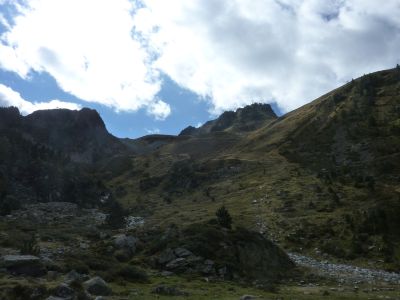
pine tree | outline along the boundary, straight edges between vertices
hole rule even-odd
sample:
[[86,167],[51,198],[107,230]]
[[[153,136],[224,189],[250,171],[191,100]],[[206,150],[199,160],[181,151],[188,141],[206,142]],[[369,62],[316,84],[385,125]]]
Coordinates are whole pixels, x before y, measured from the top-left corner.
[[120,203],[116,201],[112,201],[109,205],[108,209],[108,214],[106,220],[106,224],[110,227],[115,229],[120,228],[122,228],[125,224],[125,218],[127,214],[127,213]]
[[232,221],[232,219],[228,211],[223,204],[216,212],[217,220],[220,226],[229,229],[231,229]]

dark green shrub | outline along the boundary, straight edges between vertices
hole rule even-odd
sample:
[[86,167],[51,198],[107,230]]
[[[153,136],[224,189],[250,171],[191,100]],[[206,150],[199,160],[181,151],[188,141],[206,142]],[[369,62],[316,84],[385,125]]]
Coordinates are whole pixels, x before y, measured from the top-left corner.
[[8,195],[1,198],[0,199],[0,215],[7,215],[12,213],[12,211],[17,210],[21,208],[21,204],[19,200],[13,196],[12,195]]
[[70,272],[68,271],[74,270],[79,273],[84,274],[88,274],[89,272],[89,267],[82,261],[78,259],[72,258],[66,258],[61,266],[62,271],[65,273]]
[[33,235],[28,239],[23,241],[20,251],[20,254],[25,255],[34,255],[36,256],[40,254],[40,249],[39,245],[38,245],[34,235]]
[[118,201],[111,201],[106,209],[106,210],[108,214],[106,220],[106,224],[110,227],[114,229],[121,228],[125,225],[125,217],[127,216],[127,212]]
[[225,207],[226,206],[223,206],[219,208],[216,213],[217,219],[220,226],[229,229],[231,229],[232,223],[232,219],[228,211]]
[[147,273],[145,271],[130,265],[125,265],[117,269],[117,270],[115,275],[122,278],[123,279],[132,282],[146,283],[150,281],[149,280]]

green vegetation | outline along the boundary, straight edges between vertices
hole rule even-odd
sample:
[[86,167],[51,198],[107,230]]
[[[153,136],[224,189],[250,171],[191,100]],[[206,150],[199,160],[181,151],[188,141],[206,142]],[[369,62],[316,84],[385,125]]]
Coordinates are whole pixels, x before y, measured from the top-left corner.
[[27,255],[33,255],[38,256],[40,253],[40,248],[38,244],[34,235],[32,235],[29,239],[22,241],[22,246],[20,250],[20,254]]
[[220,226],[228,229],[231,229],[232,225],[232,219],[228,211],[225,207],[226,206],[222,206],[216,211],[216,215],[218,223]]
[[[191,299],[237,299],[245,293],[267,298],[300,299],[365,299],[379,296],[398,297],[398,289],[373,291],[366,285],[354,291],[353,286],[338,287],[336,281],[309,274],[307,270],[294,269],[283,250],[297,252],[322,260],[399,272],[400,264],[400,187],[399,183],[400,165],[400,117],[399,102],[400,80],[398,67],[358,78],[302,107],[279,118],[271,115],[267,107],[256,105],[228,113],[198,129],[189,127],[180,137],[158,136],[120,142],[106,135],[108,156],[94,140],[76,145],[73,126],[65,132],[65,151],[60,146],[62,141],[45,140],[51,135],[45,130],[28,131],[24,126],[25,119],[14,109],[0,109],[0,214],[5,217],[0,219],[0,246],[7,251],[21,250],[21,254],[53,254],[55,263],[45,268],[64,274],[74,269],[80,273],[100,276],[110,283],[116,296],[141,299],[169,298],[152,292],[157,285],[164,285],[189,293]],[[19,209],[27,204],[63,201],[78,203],[77,211],[60,218],[40,217]],[[168,268],[157,259],[165,251],[174,257],[176,264],[183,261],[173,252],[178,248],[186,249],[194,255],[188,267],[174,269],[172,273],[161,275]],[[0,291],[27,295],[35,287],[32,282],[0,274]],[[199,272],[196,260],[200,258],[214,262],[214,275]],[[122,234],[135,237],[132,245],[116,246],[116,237]],[[88,208],[108,214],[103,224],[90,217]],[[124,229],[126,216],[141,218],[145,223]],[[50,281],[41,287],[48,296],[58,281]],[[268,257],[274,257],[279,266],[268,265]],[[261,286],[258,281],[262,276],[267,277]],[[97,128],[103,128],[97,119]],[[288,269],[292,276],[286,278]]]

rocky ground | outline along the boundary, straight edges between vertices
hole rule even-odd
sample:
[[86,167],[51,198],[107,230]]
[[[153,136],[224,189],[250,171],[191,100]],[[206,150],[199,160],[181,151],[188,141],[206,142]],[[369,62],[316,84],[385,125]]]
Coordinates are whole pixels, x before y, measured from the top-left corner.
[[366,283],[370,284],[380,282],[384,282],[392,284],[400,285],[400,274],[388,272],[381,270],[377,270],[358,267],[346,264],[336,264],[326,261],[319,261],[310,257],[294,253],[289,253],[289,256],[297,265],[309,268],[317,273],[317,274],[331,278],[336,279],[340,282],[353,284]]
[[[190,226],[183,230],[173,227],[163,230],[146,228],[145,219],[138,217],[127,218],[127,227],[119,230],[111,230],[103,226],[105,215],[97,210],[82,209],[71,203],[44,203],[31,205],[0,220],[0,300],[66,300],[173,299],[177,298],[188,299],[321,299],[400,299],[400,274],[360,268],[344,264],[335,264],[325,261],[321,261],[291,252],[288,257],[300,268],[294,268],[283,251],[276,250],[274,245],[257,234],[238,230],[222,230],[209,223]],[[286,263],[292,269],[290,276],[284,277],[278,282],[271,281],[278,273],[262,278],[263,270],[275,270]],[[35,233],[37,250],[29,241],[21,244],[19,239],[25,238]],[[239,249],[239,260],[233,253]],[[23,253],[27,249],[32,253]]]

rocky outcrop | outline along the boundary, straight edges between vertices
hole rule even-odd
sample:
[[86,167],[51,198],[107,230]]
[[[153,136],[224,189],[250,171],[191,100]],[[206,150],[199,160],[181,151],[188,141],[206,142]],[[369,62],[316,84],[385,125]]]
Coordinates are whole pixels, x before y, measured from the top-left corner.
[[6,255],[1,258],[0,264],[2,267],[7,269],[7,271],[14,275],[21,275],[32,276],[36,277],[45,275],[47,272],[41,261],[39,257],[31,255]]
[[97,111],[88,108],[84,108],[79,111],[60,109],[37,111],[23,118],[24,131],[39,143],[43,144],[69,155],[72,160],[79,162],[92,162],[106,157],[110,155],[119,153],[125,151],[125,146],[116,138],[108,132],[103,121]]
[[[217,276],[224,279],[231,279],[239,277],[243,277],[249,279],[254,279],[274,281],[286,276],[288,271],[294,267],[294,264],[282,249],[262,236],[261,234],[244,229],[226,230],[215,225],[205,224],[195,224],[181,231],[179,235],[168,238],[166,242],[167,247],[157,255],[156,261],[161,268],[170,272],[179,273],[196,273],[200,275],[213,276]],[[175,248],[168,247],[169,244],[178,244],[182,246]]]

